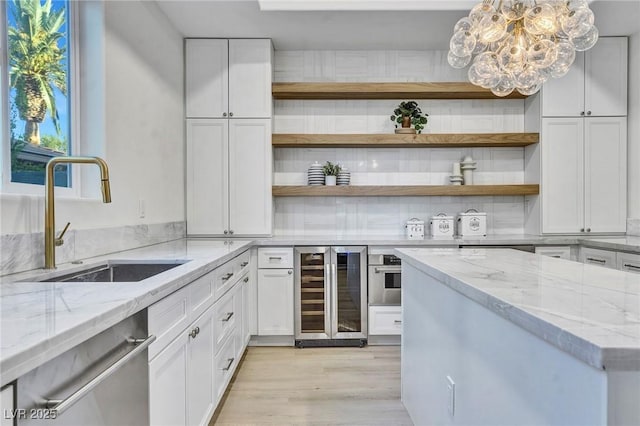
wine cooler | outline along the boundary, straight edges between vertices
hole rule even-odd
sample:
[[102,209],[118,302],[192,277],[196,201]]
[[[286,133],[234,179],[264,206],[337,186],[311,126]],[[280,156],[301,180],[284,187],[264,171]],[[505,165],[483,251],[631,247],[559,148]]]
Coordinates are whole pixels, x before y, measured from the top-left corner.
[[295,331],[296,347],[312,346],[336,346],[353,345],[364,346],[367,341],[367,309],[366,246],[348,246],[344,247],[295,247],[295,282],[296,318]]

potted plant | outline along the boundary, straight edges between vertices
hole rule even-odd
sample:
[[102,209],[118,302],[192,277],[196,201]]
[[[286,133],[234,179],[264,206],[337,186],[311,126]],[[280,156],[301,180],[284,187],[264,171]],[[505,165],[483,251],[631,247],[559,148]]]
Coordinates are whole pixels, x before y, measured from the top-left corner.
[[331,163],[329,160],[323,167],[323,172],[325,176],[325,185],[336,185],[336,177],[339,173],[341,171],[341,167],[339,165]]
[[[410,133],[415,134],[416,130],[419,135],[427,122],[428,114],[422,113],[416,101],[402,101],[394,111],[389,119],[395,123],[396,133]],[[401,129],[397,128],[400,123]],[[410,128],[412,124],[414,127]]]

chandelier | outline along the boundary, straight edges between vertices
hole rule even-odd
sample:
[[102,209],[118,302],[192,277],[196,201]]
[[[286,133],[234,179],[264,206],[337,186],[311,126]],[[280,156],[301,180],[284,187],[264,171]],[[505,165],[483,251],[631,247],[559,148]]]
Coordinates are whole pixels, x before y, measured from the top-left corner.
[[461,18],[455,25],[447,60],[453,68],[465,68],[469,63],[468,77],[471,83],[489,89],[497,96],[505,97],[515,90],[526,96],[536,93],[550,77],[558,78],[566,75],[576,56],[576,51],[585,51],[594,46],[598,38],[598,31],[594,24],[594,15],[585,0],[485,0],[473,8],[468,17]]

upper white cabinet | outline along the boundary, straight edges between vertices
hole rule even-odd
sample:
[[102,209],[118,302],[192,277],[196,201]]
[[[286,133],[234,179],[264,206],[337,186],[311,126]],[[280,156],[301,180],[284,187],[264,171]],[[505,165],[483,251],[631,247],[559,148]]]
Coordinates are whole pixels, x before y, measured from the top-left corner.
[[272,182],[271,119],[245,119],[239,120],[217,119],[188,119],[187,124],[187,148],[186,171],[187,199],[187,234],[192,235],[270,235],[272,228],[272,199],[271,194]]
[[542,203],[542,233],[569,233],[626,232],[626,139],[627,120],[623,117],[593,117],[591,118],[543,118],[542,123],[541,141],[542,173],[541,191]]
[[627,37],[601,37],[593,48],[583,53],[578,53],[575,62],[567,75],[558,79],[551,78],[544,84],[542,92],[542,116],[547,117],[570,117],[623,116],[627,116]]
[[216,39],[187,39],[185,48],[186,82],[186,118],[271,118],[272,112],[271,84],[272,80],[272,60],[273,52],[271,41],[267,39],[240,39],[236,40]]

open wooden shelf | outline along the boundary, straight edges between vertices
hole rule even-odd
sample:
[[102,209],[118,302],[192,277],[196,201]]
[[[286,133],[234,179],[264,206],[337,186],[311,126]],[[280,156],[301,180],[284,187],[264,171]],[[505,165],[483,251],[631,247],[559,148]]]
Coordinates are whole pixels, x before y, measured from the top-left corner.
[[394,83],[346,82],[293,82],[289,83],[272,83],[272,94],[274,99],[305,100],[374,99],[522,99],[527,98],[516,91],[504,98],[497,97],[490,90],[479,87],[467,82],[442,82],[430,83],[426,82]]
[[420,185],[398,186],[358,186],[354,185],[340,186],[273,186],[272,193],[274,197],[299,197],[322,196],[355,196],[359,197],[368,196],[506,196],[535,195],[539,194],[539,184],[517,184],[515,185],[462,185],[458,186],[450,185]]
[[343,147],[347,148],[358,147],[396,147],[409,148],[432,147],[521,147],[534,144],[539,142],[539,133],[479,133],[457,134],[428,134],[272,134],[272,147]]

